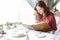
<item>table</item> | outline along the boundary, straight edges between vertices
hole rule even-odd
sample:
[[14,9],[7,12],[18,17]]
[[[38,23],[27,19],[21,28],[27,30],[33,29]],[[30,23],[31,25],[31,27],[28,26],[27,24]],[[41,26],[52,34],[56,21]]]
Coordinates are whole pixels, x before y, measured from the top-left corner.
[[[8,29],[4,32],[6,32],[5,36],[4,34],[3,37],[0,37],[0,40],[59,40],[60,38],[60,36],[58,35],[51,34],[39,31],[31,30],[25,28],[21,25],[19,25],[18,28],[12,29]],[[24,34],[26,36],[22,37],[13,37],[19,34],[22,34],[20,35]]]

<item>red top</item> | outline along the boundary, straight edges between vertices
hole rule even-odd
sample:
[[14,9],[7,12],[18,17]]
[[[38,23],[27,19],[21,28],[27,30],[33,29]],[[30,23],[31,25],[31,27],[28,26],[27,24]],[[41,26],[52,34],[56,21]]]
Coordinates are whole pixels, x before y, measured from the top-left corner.
[[52,30],[57,30],[55,17],[54,18],[54,14],[50,13],[52,14],[49,14],[45,19],[42,15],[42,18],[38,19],[36,19],[36,23],[38,23],[42,21],[46,23],[50,26]]

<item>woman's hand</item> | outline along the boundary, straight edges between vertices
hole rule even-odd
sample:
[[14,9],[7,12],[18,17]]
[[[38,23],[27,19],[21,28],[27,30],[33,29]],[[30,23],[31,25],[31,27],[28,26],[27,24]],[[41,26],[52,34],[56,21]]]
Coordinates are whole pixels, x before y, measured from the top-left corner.
[[23,26],[29,29],[32,29],[33,31],[33,29],[32,25],[24,24],[22,23]]
[[52,30],[47,33],[55,34],[55,30]]

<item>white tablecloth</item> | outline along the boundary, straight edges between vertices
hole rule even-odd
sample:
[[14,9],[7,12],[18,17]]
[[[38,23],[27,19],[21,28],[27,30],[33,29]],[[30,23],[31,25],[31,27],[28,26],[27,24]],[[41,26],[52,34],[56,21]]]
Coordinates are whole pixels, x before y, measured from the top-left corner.
[[[59,35],[55,35],[43,32],[38,31],[30,30],[24,28],[20,25],[22,28],[18,27],[20,28],[11,29],[7,29],[5,32],[7,33],[2,36],[4,37],[0,37],[0,40],[60,40],[60,36]],[[15,37],[20,34],[24,34],[26,36],[22,37]]]

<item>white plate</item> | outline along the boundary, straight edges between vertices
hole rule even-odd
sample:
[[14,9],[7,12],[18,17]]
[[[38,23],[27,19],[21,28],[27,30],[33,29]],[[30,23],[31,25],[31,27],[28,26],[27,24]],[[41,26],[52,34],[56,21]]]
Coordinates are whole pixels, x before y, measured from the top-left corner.
[[35,35],[39,38],[43,38],[47,36],[46,34],[43,33]]

